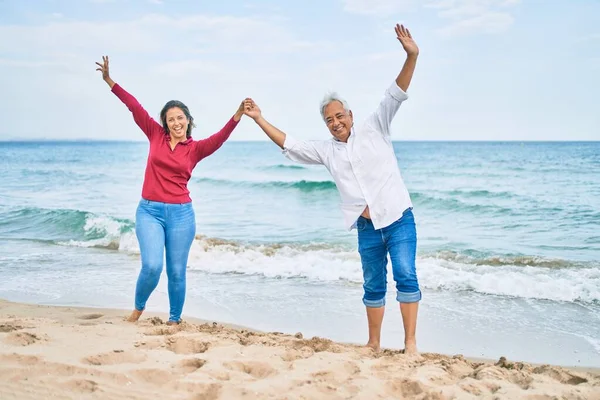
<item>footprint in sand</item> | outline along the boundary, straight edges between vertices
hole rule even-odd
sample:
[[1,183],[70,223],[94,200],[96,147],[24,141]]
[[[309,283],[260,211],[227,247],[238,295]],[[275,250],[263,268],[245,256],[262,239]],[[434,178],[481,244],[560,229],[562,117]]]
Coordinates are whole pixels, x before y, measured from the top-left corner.
[[104,316],[104,314],[98,313],[90,313],[92,314],[87,314],[76,317],[79,319],[86,320],[91,320],[98,319]]
[[344,368],[348,374],[352,377],[356,375],[360,374],[361,370],[357,363],[350,361],[344,363]]
[[294,361],[300,359],[306,359],[311,357],[316,353],[313,349],[305,346],[299,349],[291,349],[285,352],[281,357],[282,360],[287,362]]
[[19,325],[9,323],[7,324],[0,324],[0,333],[7,333],[23,329],[23,327]]
[[321,370],[313,373],[311,375],[315,380],[320,381],[330,381],[334,379],[335,375],[332,371],[325,370]]
[[533,373],[545,375],[550,377],[564,384],[577,385],[588,382],[588,379],[582,376],[577,375],[571,372],[569,372],[559,367],[555,367],[547,365],[544,365],[534,368]]
[[187,337],[170,337],[166,339],[167,349],[177,354],[194,354],[203,353],[207,351],[210,345],[210,343]]
[[5,343],[15,346],[28,346],[40,341],[45,340],[45,339],[35,334],[30,333],[26,332],[13,332],[8,335],[5,339]]
[[133,372],[133,375],[144,382],[153,384],[161,386],[173,380],[173,374],[168,371],[157,369],[141,369]]
[[411,398],[415,396],[419,395],[426,391],[426,387],[422,383],[415,380],[407,379],[397,379],[388,381],[386,385],[389,393],[400,398]]
[[195,389],[196,394],[190,400],[216,400],[220,398],[221,386],[220,384],[211,383],[213,384],[206,385],[204,389],[202,390]]
[[100,354],[87,357],[82,360],[83,363],[91,365],[110,365],[131,363],[134,364],[140,363],[146,360],[147,356],[144,354],[138,354],[119,351],[112,351],[114,352]]
[[[46,376],[46,375],[72,377],[75,375],[89,376],[92,372],[89,368],[84,368],[73,365],[59,363],[49,362],[40,357],[34,356],[14,354],[0,356],[0,365],[5,366],[10,366],[12,371],[16,371],[20,370],[23,378]],[[19,367],[26,367],[24,368],[17,368]]]
[[9,363],[13,363],[17,364],[21,366],[29,366],[34,365],[40,362],[40,358],[36,356],[22,355],[14,353],[15,354],[8,354],[0,356],[0,364],[5,365]]
[[268,377],[277,373],[276,370],[266,363],[260,362],[244,362],[234,361],[222,364],[227,368],[233,371],[238,371],[243,372],[255,378],[259,379],[263,379]]
[[85,393],[92,393],[98,390],[98,383],[90,380],[82,379],[76,379],[74,380],[68,381],[63,384],[62,387],[70,392]]
[[206,360],[195,358],[193,359],[189,359],[183,360],[173,366],[174,369],[180,373],[187,374],[192,373],[203,367],[206,363]]

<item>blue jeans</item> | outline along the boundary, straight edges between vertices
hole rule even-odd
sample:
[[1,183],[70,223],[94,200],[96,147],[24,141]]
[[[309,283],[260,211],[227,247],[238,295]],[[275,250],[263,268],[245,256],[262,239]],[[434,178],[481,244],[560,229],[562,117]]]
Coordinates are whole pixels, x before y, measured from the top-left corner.
[[163,267],[163,259],[166,249],[166,269],[168,280],[168,291],[170,307],[169,321],[180,321],[186,293],[186,268],[190,248],[195,236],[196,225],[195,220],[195,214],[191,202],[182,204],[173,204],[151,201],[143,199],[139,203],[136,213],[136,234],[140,247],[142,266],[137,281],[135,297],[135,308],[139,311],[144,310],[149,297],[158,284]]
[[416,228],[413,214],[411,209],[406,209],[400,219],[390,225],[376,231],[371,221],[361,216],[357,221],[358,239],[358,248],[362,263],[364,282],[363,286],[364,290],[363,302],[365,306],[377,308],[384,306],[387,286],[387,274],[388,252],[391,260],[393,276],[396,285],[397,293],[396,300],[401,303],[413,303],[421,300],[421,293],[417,279],[415,262],[417,241]]

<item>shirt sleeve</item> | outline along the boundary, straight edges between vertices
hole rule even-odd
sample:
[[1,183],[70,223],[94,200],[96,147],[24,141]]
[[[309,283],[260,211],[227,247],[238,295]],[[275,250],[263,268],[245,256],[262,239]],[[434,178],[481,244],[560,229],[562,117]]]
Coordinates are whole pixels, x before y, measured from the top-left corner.
[[370,116],[369,120],[374,127],[378,129],[383,135],[390,135],[390,125],[402,102],[408,99],[408,95],[394,81],[390,87],[386,91],[384,96],[375,112]]
[[289,135],[286,134],[283,153],[287,158],[293,161],[304,164],[324,164],[323,157],[322,141],[299,141]]
[[150,141],[156,136],[164,134],[164,130],[162,126],[157,123],[147,112],[137,100],[137,99],[126,91],[119,85],[115,83],[111,90],[128,108],[133,115],[134,121],[141,129]]
[[194,142],[195,146],[194,152],[195,158],[195,164],[204,158],[209,156],[219,149],[223,144],[229,137],[237,125],[238,125],[239,121],[235,121],[232,117],[225,125],[221,130],[207,138]]

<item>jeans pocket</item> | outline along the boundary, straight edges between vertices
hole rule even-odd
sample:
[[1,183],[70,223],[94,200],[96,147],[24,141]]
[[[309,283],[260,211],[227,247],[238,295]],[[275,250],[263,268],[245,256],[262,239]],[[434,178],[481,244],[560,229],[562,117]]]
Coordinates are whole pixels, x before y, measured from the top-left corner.
[[365,220],[360,217],[359,217],[356,223],[356,228],[358,232],[364,231],[366,228],[367,224]]

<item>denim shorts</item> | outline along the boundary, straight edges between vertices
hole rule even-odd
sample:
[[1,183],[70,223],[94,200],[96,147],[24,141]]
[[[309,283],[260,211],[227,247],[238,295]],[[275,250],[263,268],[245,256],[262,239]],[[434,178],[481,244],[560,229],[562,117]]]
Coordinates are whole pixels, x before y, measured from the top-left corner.
[[415,261],[416,257],[417,237],[414,216],[411,208],[405,210],[401,218],[390,225],[375,231],[371,220],[361,216],[357,221],[358,241],[358,248],[362,264],[364,282],[363,286],[364,290],[363,303],[368,307],[383,307],[386,302],[388,254],[392,267],[393,278],[396,284],[397,293],[396,300],[401,303],[412,303],[420,301],[422,297],[417,277]]

